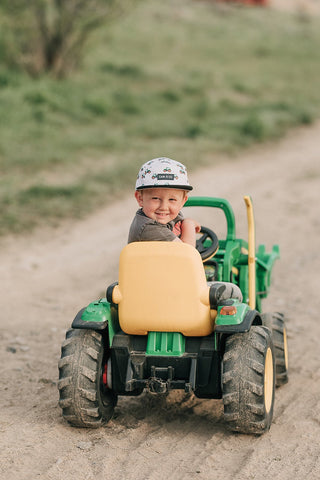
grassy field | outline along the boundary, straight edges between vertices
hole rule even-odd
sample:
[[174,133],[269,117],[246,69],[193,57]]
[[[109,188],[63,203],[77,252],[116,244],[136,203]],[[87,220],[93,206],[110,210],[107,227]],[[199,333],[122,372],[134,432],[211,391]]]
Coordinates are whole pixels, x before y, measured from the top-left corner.
[[54,225],[64,218],[78,218],[91,212],[99,206],[121,196],[124,190],[133,188],[137,170],[141,163],[156,156],[170,156],[187,164],[190,170],[203,165],[213,164],[220,152],[231,156],[254,143],[277,139],[290,128],[303,124],[309,124],[320,117],[320,20],[262,9],[231,7],[205,2],[186,0],[148,0],[113,25],[99,30],[88,46],[81,70],[66,79],[56,80],[47,76],[34,80],[20,72],[8,70],[0,62],[0,234],[19,233],[44,223]]

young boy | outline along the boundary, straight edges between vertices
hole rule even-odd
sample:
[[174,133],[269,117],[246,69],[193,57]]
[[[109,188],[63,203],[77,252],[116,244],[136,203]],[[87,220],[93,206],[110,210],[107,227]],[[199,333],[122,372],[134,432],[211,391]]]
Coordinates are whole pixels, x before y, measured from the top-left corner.
[[131,225],[129,233],[128,243],[139,241],[182,241],[195,247],[196,237],[196,233],[200,231],[200,224],[194,220],[187,218],[185,219],[180,211],[184,205],[188,198],[188,192],[192,190],[192,186],[189,184],[186,167],[182,164],[166,157],[156,158],[142,165],[137,178],[136,185],[135,197],[141,209],[137,211],[134,219]]
[[[159,157],[151,160],[142,165],[137,177],[135,197],[140,207],[134,218],[129,231],[128,243],[142,241],[182,241],[193,246],[196,244],[196,234],[200,231],[201,225],[191,218],[184,218],[180,211],[188,197],[188,192],[194,188],[189,184],[186,167],[182,164],[166,157]],[[221,301],[231,298],[235,298],[242,302],[242,293],[238,286],[227,282],[209,282],[214,302],[218,305]]]

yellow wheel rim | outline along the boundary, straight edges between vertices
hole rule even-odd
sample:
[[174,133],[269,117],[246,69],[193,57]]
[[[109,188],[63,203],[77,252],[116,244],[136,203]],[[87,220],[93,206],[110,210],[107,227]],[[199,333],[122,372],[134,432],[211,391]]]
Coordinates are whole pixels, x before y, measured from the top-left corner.
[[273,355],[271,350],[269,346],[266,354],[265,363],[264,386],[264,394],[265,408],[267,413],[269,413],[271,408],[273,397],[274,374],[273,367]]
[[285,366],[286,372],[288,369],[288,353],[287,338],[286,329],[284,328],[283,332],[284,348]]

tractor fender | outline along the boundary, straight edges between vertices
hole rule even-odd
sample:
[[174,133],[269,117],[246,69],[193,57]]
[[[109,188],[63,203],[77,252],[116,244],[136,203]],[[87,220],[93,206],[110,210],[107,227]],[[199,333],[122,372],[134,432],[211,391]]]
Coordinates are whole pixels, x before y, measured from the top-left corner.
[[98,301],[90,303],[87,307],[82,308],[77,314],[74,319],[72,323],[72,328],[77,329],[88,329],[95,330],[99,331],[104,330],[108,327],[108,323],[111,317],[110,303],[103,299]]
[[243,319],[240,323],[226,324],[216,324],[215,329],[215,333],[244,333],[250,330],[252,325],[262,325],[262,321],[260,313],[256,310],[248,309],[244,315]]

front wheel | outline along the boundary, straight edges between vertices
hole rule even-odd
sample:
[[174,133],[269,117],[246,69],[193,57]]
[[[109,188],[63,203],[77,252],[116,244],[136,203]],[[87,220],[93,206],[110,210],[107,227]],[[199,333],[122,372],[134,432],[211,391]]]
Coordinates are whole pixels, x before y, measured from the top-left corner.
[[222,377],[223,391],[224,417],[231,430],[247,434],[262,434],[270,428],[273,416],[275,385],[275,366],[274,347],[269,329],[261,326],[252,326],[249,332],[231,335],[226,339],[225,352],[223,358],[223,372]]
[[108,349],[101,334],[93,330],[69,329],[66,334],[66,339],[62,345],[61,352],[61,358],[59,362],[59,381],[58,386],[60,394],[59,404],[63,411],[64,418],[72,425],[78,427],[85,427],[96,428],[109,421],[113,414],[117,399],[117,397],[111,389],[107,387],[106,376],[106,371],[108,359]]

